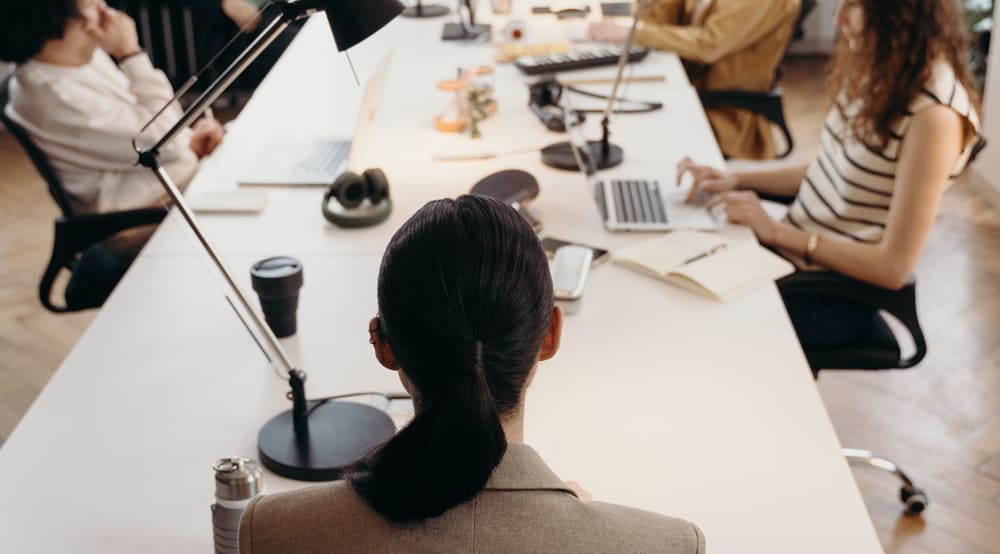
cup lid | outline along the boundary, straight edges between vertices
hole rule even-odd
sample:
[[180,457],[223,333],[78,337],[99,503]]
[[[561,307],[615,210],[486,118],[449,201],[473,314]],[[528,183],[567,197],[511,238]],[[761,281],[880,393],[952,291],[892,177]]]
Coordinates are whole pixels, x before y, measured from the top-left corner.
[[251,266],[251,278],[253,287],[258,293],[280,295],[295,293],[303,285],[303,265],[301,261],[295,258],[286,256],[277,256],[258,261]]
[[215,472],[216,494],[219,499],[236,501],[249,499],[263,491],[262,481],[263,475],[261,467],[251,459],[244,457],[229,457],[216,460],[212,465]]

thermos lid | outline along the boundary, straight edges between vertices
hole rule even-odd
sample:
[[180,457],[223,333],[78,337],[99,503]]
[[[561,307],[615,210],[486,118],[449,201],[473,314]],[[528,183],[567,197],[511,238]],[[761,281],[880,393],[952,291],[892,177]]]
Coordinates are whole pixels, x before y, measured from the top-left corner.
[[215,471],[216,495],[221,500],[239,501],[249,499],[262,492],[262,470],[258,464],[249,458],[241,457],[230,457],[216,460],[212,466]]
[[251,279],[254,290],[262,295],[282,297],[296,294],[303,283],[303,265],[301,261],[295,258],[284,256],[279,256],[261,260],[253,264],[251,268]]

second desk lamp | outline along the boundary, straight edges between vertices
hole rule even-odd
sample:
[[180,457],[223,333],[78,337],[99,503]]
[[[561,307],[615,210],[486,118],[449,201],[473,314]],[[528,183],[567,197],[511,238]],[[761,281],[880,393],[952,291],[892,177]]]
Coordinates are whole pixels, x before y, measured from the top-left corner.
[[[628,62],[644,0],[637,0],[630,29],[618,60],[616,75],[601,122],[602,128],[602,138],[598,141],[588,141],[587,146],[594,165],[594,170],[609,168],[621,164],[624,158],[624,153],[621,147],[611,143],[609,125],[614,102],[621,99],[615,98],[622,79],[624,67]],[[569,140],[549,145],[543,148],[541,152],[542,161],[547,165],[560,169],[575,171],[579,170],[573,144]]]

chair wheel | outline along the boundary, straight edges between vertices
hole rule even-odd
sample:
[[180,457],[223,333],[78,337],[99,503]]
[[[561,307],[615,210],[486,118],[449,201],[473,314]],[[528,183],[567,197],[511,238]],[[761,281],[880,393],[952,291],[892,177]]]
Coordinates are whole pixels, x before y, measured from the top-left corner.
[[900,490],[900,500],[905,504],[904,514],[910,516],[915,516],[923,512],[929,503],[927,496],[920,488],[912,488],[902,487]]

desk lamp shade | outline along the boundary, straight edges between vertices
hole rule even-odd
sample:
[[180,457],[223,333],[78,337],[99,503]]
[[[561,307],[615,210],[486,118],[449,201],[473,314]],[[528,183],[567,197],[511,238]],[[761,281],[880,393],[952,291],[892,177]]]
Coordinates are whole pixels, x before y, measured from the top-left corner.
[[402,12],[405,7],[397,0],[307,0],[325,11],[339,52],[347,50],[376,32]]

